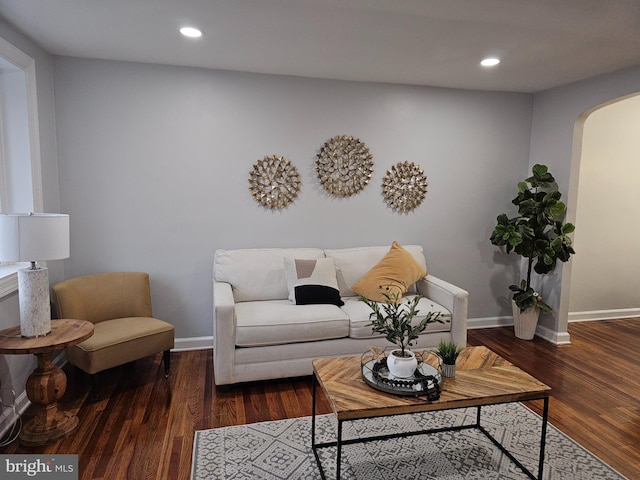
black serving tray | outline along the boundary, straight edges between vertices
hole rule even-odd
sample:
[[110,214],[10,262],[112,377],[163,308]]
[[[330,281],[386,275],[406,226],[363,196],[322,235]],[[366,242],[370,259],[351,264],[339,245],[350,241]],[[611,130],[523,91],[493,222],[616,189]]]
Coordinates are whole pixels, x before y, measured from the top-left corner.
[[387,393],[406,396],[426,396],[430,400],[438,400],[440,393],[440,388],[442,381],[442,377],[440,371],[432,365],[418,358],[418,365],[413,376],[405,378],[400,378],[396,377],[389,372],[386,361],[387,357],[383,356],[376,359],[368,352],[362,355],[361,366],[363,380],[369,385],[374,388]]

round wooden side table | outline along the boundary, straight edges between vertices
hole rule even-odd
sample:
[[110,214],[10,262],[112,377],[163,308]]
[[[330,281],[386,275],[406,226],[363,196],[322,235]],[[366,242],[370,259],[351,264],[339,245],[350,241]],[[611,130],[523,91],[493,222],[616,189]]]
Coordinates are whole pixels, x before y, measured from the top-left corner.
[[64,395],[67,384],[66,374],[51,361],[55,351],[82,342],[94,334],[94,326],[91,322],[80,320],[61,319],[51,321],[51,333],[44,337],[30,338],[21,337],[19,325],[0,331],[0,354],[35,354],[38,361],[37,367],[28,378],[26,384],[27,396],[37,410],[35,417],[21,428],[20,441],[27,446],[38,446],[51,444],[74,430],[78,423],[78,419],[74,414],[61,410],[57,402]]

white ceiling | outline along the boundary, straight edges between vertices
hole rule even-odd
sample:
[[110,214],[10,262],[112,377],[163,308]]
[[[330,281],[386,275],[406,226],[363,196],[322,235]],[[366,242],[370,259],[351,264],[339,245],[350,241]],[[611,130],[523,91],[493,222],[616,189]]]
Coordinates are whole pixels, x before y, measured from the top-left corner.
[[[535,92],[634,65],[640,64],[640,0],[0,0],[0,15],[52,54],[311,77],[489,90]],[[185,39],[178,34],[178,28],[187,23],[205,30],[200,40]],[[479,67],[479,60],[490,55],[502,57],[502,64],[490,70]]]

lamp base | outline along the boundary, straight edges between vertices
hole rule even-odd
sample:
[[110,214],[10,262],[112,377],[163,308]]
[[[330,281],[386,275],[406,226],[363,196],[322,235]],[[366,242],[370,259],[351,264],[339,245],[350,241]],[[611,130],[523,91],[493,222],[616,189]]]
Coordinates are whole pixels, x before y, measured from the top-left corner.
[[24,269],[18,271],[18,284],[20,315],[20,330],[23,337],[31,338],[45,336],[51,332],[51,313],[49,289],[48,270],[46,267],[38,267],[34,269]]

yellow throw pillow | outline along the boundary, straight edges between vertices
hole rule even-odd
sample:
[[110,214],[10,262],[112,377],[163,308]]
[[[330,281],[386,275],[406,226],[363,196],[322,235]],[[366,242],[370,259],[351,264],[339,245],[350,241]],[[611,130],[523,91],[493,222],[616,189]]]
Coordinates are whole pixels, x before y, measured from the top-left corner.
[[351,288],[356,293],[372,301],[383,302],[387,301],[382,293],[388,292],[389,296],[393,299],[394,295],[398,295],[398,300],[404,295],[412,284],[427,275],[426,271],[407,250],[394,241],[388,253]]

